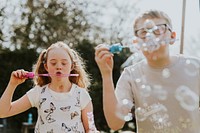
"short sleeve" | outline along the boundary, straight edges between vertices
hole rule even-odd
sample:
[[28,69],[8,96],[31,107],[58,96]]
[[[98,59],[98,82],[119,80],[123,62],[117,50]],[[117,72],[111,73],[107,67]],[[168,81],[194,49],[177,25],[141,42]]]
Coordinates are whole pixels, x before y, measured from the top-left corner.
[[27,92],[27,95],[32,107],[38,107],[39,103],[39,96],[41,91],[41,87],[37,86],[33,88]]
[[121,102],[123,101],[121,100],[127,99],[134,103],[132,88],[131,80],[132,78],[131,79],[131,74],[129,70],[130,69],[127,69],[125,68],[120,77],[116,85],[115,93],[118,101]]
[[91,98],[89,94],[86,90],[87,89],[82,89],[84,88],[80,89],[81,91],[80,99],[81,105],[81,110],[84,109],[91,100]]

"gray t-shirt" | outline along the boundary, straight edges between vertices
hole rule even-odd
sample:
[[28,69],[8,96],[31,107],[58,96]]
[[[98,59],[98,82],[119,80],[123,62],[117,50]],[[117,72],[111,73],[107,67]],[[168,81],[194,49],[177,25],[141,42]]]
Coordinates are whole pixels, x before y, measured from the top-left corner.
[[123,72],[117,83],[115,92],[118,100],[120,102],[127,99],[133,103],[135,107],[135,114],[138,133],[200,133],[200,116],[199,107],[200,85],[200,62],[197,58],[189,57],[185,57],[182,55],[173,56],[173,62],[167,67],[162,69],[158,69],[152,68],[148,66],[146,60],[144,60],[134,65],[127,67]]

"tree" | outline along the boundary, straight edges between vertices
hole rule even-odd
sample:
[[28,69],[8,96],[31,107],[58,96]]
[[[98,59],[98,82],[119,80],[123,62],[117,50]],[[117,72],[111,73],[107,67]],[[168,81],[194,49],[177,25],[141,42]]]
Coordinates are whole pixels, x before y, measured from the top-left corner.
[[[4,42],[3,41],[3,33],[2,29],[3,21],[3,15],[4,17],[3,13],[4,13],[3,9],[4,8],[0,9],[0,26],[1,24],[0,29],[0,43]],[[0,49],[2,49],[2,45],[0,45]]]
[[[0,56],[0,60],[2,61],[0,64],[0,74],[1,72],[0,81],[1,84],[0,89],[0,97],[3,93],[8,83],[10,78],[11,72],[17,69],[22,69],[22,68],[28,71],[31,71],[32,69],[32,64],[34,64],[36,60],[37,56],[37,52],[33,49],[24,49],[13,51],[15,52],[8,50],[10,49],[5,49],[1,51]],[[18,115],[8,118],[7,117],[8,128],[15,129],[20,129],[21,125],[21,123],[27,121],[28,112],[32,112],[35,114],[37,114],[36,113],[35,109],[31,109],[27,111]],[[19,98],[23,95],[32,87],[33,83],[31,80],[27,80],[26,82],[17,87],[13,97],[13,100],[15,100]],[[34,115],[35,117],[36,117],[36,115]],[[36,118],[34,118],[34,119],[35,120]]]
[[14,36],[12,36],[11,40],[13,44],[17,47],[22,48],[22,47],[27,48],[45,48],[49,45],[56,42],[61,40],[67,43],[73,44],[77,44],[84,38],[86,38],[85,32],[89,29],[90,26],[87,22],[84,12],[80,9],[81,7],[81,3],[71,0],[73,1],[61,1],[53,0],[45,1],[27,0],[27,3],[23,4],[21,4],[22,12],[21,19],[21,23],[17,24],[14,25]]

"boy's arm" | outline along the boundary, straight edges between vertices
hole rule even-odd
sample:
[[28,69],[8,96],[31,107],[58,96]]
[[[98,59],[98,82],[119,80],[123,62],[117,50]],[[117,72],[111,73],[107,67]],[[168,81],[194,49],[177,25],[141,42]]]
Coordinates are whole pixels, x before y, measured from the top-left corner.
[[105,45],[101,44],[95,48],[95,59],[100,70],[102,76],[103,84],[103,104],[104,114],[107,122],[110,128],[114,130],[118,130],[118,129],[122,128],[125,122],[120,119],[116,114],[118,102],[117,103],[117,99],[115,95],[113,81],[112,75],[113,67],[113,56],[114,56]]
[[114,86],[112,76],[104,76],[103,79],[103,104],[104,114],[106,118],[106,120],[110,128],[114,130],[118,130],[122,128],[124,125],[125,121],[122,120],[116,115],[118,102],[116,96],[115,97]]

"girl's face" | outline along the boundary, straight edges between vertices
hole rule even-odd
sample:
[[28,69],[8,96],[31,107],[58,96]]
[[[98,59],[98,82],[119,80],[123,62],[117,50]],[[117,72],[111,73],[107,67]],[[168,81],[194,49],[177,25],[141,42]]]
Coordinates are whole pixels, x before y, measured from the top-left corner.
[[54,48],[52,49],[48,52],[47,61],[47,63],[45,64],[45,68],[48,72],[50,74],[55,75],[50,77],[53,79],[55,77],[60,77],[61,79],[62,75],[66,74],[70,74],[72,66],[72,62],[70,57],[66,50],[62,48]]

